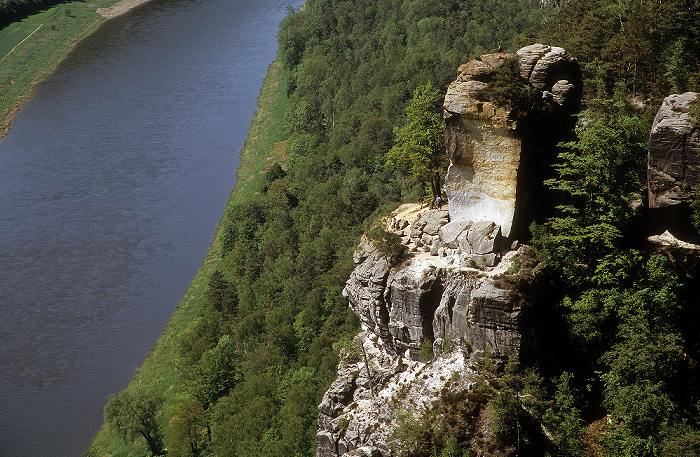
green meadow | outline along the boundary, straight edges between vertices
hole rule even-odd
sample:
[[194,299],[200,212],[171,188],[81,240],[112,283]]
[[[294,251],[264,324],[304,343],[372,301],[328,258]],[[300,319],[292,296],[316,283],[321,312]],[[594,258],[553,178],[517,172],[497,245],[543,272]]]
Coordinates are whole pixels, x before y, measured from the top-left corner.
[[12,116],[30,98],[37,83],[52,73],[57,66],[73,48],[78,41],[93,32],[105,19],[96,12],[97,8],[110,6],[118,2],[114,0],[98,0],[89,3],[80,1],[63,3],[31,15],[19,21],[7,24],[0,31],[0,121],[0,139],[9,131]]

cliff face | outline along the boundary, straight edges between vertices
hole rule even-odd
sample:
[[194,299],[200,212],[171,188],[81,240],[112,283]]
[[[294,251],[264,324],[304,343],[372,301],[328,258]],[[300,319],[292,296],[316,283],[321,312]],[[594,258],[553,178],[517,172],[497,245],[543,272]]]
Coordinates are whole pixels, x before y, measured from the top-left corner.
[[347,283],[344,292],[351,308],[360,318],[364,327],[378,336],[397,353],[409,358],[415,358],[423,342],[428,341],[441,348],[444,338],[476,351],[487,351],[505,357],[518,352],[520,339],[517,327],[518,310],[511,302],[515,288],[506,280],[517,271],[523,250],[508,251],[502,259],[500,228],[492,222],[472,223],[468,221],[447,223],[447,211],[426,211],[419,220],[414,221],[409,228],[400,231],[411,254],[395,267],[365,239],[356,253],[357,266]]
[[[339,368],[339,376],[327,392],[320,406],[317,456],[329,457],[359,455],[390,456],[395,448],[394,433],[397,415],[409,408],[415,418],[427,413],[434,407],[434,401],[447,391],[455,393],[467,391],[473,387],[474,361],[478,355],[488,352],[502,358],[518,353],[520,348],[519,315],[520,311],[513,279],[526,257],[526,246],[502,253],[500,227],[493,223],[449,222],[447,211],[423,211],[419,219],[410,221],[400,220],[398,225],[406,227],[397,231],[411,254],[395,266],[364,237],[355,254],[356,267],[343,290],[351,308],[360,317],[364,331],[355,341],[355,356],[347,355]],[[440,357],[426,364],[420,357],[426,351],[426,343]]]
[[[486,352],[502,359],[519,354],[521,343],[518,273],[528,259],[528,248],[512,241],[515,228],[529,225],[518,202],[533,176],[532,156],[542,149],[532,137],[526,113],[496,102],[485,96],[499,67],[518,57],[521,77],[535,88],[535,103],[550,107],[550,115],[570,114],[578,105],[580,94],[580,71],[575,61],[560,49],[536,44],[513,54],[490,54],[462,65],[457,79],[449,88],[445,99],[446,151],[451,163],[444,184],[449,200],[448,210],[424,210],[408,203],[399,209],[389,229],[399,235],[408,252],[396,265],[364,236],[353,257],[357,265],[343,291],[351,308],[362,321],[363,332],[346,352],[337,377],[320,404],[317,457],[392,456],[396,453],[395,430],[403,410],[416,419],[434,409],[440,395],[462,395],[474,386],[475,361]],[[430,348],[438,358],[424,360]],[[478,450],[483,442],[471,446]]]
[[[507,105],[501,105],[488,99],[489,86],[497,72],[510,59],[519,58],[520,76],[538,91],[539,98],[527,102],[532,105],[537,104],[549,106],[554,116],[568,116],[579,107],[581,90],[581,72],[576,61],[562,49],[538,44],[520,49],[516,55],[502,53],[486,55],[460,66],[458,78],[448,88],[444,104],[446,154],[451,159],[444,187],[448,196],[451,220],[492,221],[501,226],[503,236],[510,238],[513,227],[516,238],[529,224],[529,206],[534,204],[533,199],[524,197],[532,190],[517,184],[534,182],[537,171],[534,163],[541,144],[530,139],[526,116]],[[516,209],[516,202],[525,207]]]
[[[688,233],[695,233],[689,226],[689,211],[688,206],[700,185],[700,128],[700,119],[694,118],[693,107],[700,107],[700,95],[692,92],[681,94],[674,94],[666,98],[656,114],[650,134],[647,175],[648,179],[648,197],[651,221],[663,221],[663,228],[668,228],[676,235],[682,237]],[[675,225],[669,226],[670,221]]]

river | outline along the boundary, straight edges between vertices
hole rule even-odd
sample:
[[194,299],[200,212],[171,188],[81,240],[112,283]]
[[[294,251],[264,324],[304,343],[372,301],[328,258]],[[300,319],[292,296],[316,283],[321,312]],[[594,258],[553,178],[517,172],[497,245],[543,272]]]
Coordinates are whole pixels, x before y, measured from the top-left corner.
[[287,0],[156,0],[107,23],[78,45],[53,75],[38,85],[35,95],[14,119],[10,134],[0,142],[0,394],[0,456],[80,456],[102,423],[102,410],[109,394],[123,390],[146,356],[202,262],[235,181],[239,153],[252,120],[262,79],[270,62],[275,58],[277,25],[286,13]]

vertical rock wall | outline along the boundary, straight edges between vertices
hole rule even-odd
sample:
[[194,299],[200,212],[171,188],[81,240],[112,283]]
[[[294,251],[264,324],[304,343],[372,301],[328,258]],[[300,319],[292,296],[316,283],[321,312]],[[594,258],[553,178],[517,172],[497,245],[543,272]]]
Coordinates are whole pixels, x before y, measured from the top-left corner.
[[[527,248],[509,245],[514,232],[529,225],[527,206],[533,204],[532,198],[524,202],[522,196],[531,192],[537,170],[533,156],[540,146],[534,138],[557,134],[531,135],[526,131],[536,123],[523,122],[525,113],[492,101],[486,94],[496,70],[511,59],[517,59],[521,76],[537,89],[537,102],[549,106],[552,116],[566,116],[578,107],[580,95],[580,70],[575,60],[561,49],[537,44],[518,50],[518,55],[501,53],[483,56],[460,66],[458,79],[449,86],[444,105],[446,152],[451,162],[444,185],[449,201],[448,211],[422,211],[415,220],[395,220],[391,227],[405,243],[407,255],[394,264],[364,236],[354,256],[356,266],[343,291],[351,308],[361,320],[363,331],[353,343],[361,347],[344,351],[338,377],[326,393],[319,408],[317,457],[391,457],[397,415],[402,408],[418,419],[429,412],[441,394],[450,391],[464,393],[474,386],[473,356],[488,352],[502,359],[521,352],[520,311],[515,278],[527,258]],[[418,357],[430,344],[439,357],[427,363]]]
[[655,117],[650,134],[647,173],[648,185],[649,231],[655,235],[667,229],[676,237],[686,240],[697,240],[697,232],[692,225],[689,206],[700,188],[700,118],[695,117],[700,110],[700,94],[688,92],[683,94],[675,94],[665,98]]
[[451,161],[444,186],[448,197],[451,220],[492,221],[501,226],[503,236],[510,239],[515,225],[516,236],[530,224],[528,207],[536,204],[533,197],[523,198],[524,194],[531,195],[532,187],[537,186],[537,169],[531,165],[542,145],[523,139],[541,137],[527,131],[533,123],[526,120],[527,113],[518,112],[509,105],[502,105],[490,100],[489,92],[494,90],[489,84],[498,70],[510,59],[517,59],[523,83],[529,84],[536,90],[539,98],[528,103],[549,107],[554,125],[561,118],[567,118],[578,109],[581,93],[581,72],[577,62],[561,48],[538,44],[521,48],[516,55],[502,53],[485,55],[460,66],[458,78],[448,87],[444,106],[446,152]]
[[649,143],[648,172],[648,192],[650,208],[659,208],[672,206],[690,201],[694,194],[693,190],[700,187],[700,119],[693,119],[692,104],[700,105],[700,95],[692,92],[667,96],[655,117],[650,134]]

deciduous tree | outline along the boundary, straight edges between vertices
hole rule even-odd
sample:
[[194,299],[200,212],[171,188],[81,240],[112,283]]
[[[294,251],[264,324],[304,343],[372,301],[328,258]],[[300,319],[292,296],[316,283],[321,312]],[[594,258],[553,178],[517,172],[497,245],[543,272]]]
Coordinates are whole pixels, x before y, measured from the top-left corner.
[[144,437],[152,455],[164,455],[162,435],[158,421],[162,411],[163,399],[160,395],[155,395],[142,388],[132,390],[125,390],[119,394],[112,394],[109,399],[104,409],[104,418],[106,423],[110,424],[121,436],[127,444],[132,443],[138,436]]
[[396,128],[397,142],[391,149],[387,155],[387,163],[410,172],[418,181],[429,182],[434,199],[441,195],[441,183],[442,175],[446,170],[448,163],[444,145],[444,127],[439,107],[435,102],[441,100],[438,92],[429,82],[416,88],[406,110],[406,116],[404,124]]

